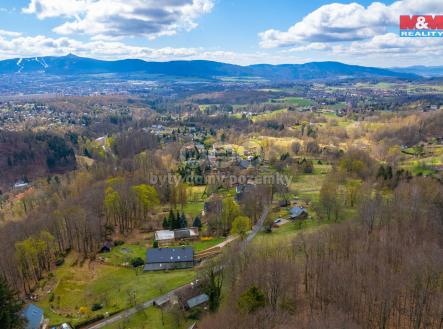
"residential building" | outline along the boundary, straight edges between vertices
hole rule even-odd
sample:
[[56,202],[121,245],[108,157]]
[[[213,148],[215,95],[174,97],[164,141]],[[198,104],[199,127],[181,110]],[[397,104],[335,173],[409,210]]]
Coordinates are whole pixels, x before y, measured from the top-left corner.
[[192,268],[194,265],[194,252],[192,247],[186,246],[181,247],[171,248],[151,248],[147,250],[147,256],[146,263],[144,267],[144,272],[151,271],[172,270],[177,269],[181,269]]

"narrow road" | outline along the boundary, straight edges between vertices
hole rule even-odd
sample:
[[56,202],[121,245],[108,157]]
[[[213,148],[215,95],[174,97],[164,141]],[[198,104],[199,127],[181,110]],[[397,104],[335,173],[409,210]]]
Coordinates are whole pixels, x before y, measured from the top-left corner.
[[[108,318],[99,321],[93,324],[79,328],[81,329],[100,329],[119,321],[129,317],[142,310],[144,310],[154,305],[155,301],[166,300],[172,297],[174,294],[182,289],[193,286],[193,282],[188,284],[172,290],[165,294],[156,298],[147,301],[142,304],[136,306],[116,314]],[[258,221],[252,230],[244,241],[242,248],[245,248],[247,245],[256,235],[262,228],[267,216],[269,212],[269,207],[265,207]]]
[[148,308],[154,305],[155,301],[163,300],[171,298],[174,294],[182,289],[192,286],[192,282],[188,284],[180,287],[170,291],[163,295],[153,299],[147,301],[142,304],[136,306],[116,314],[108,318],[101,320],[100,321],[81,328],[88,329],[99,329],[129,317],[140,311]]
[[263,211],[261,215],[261,216],[252,230],[247,237],[244,242],[244,247],[251,241],[262,228],[265,220],[266,220],[267,217],[269,212],[269,208],[270,207],[266,206]]

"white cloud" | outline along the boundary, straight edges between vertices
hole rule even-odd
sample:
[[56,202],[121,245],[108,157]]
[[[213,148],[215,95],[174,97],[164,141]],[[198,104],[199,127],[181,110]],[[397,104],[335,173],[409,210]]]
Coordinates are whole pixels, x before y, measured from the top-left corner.
[[21,33],[17,32],[9,31],[0,29],[0,36],[15,37],[17,37],[21,35]]
[[329,44],[325,43],[315,42],[317,43],[311,43],[306,45],[293,48],[292,48],[286,51],[291,53],[294,52],[315,51],[322,51],[331,50],[332,48]]
[[66,22],[54,28],[55,32],[62,35],[83,34],[105,38],[110,38],[142,36],[152,39],[164,35],[172,35],[181,30],[191,30],[197,26],[196,19],[202,15],[211,12],[215,0],[93,0],[31,0],[28,6],[23,9],[23,13],[34,14],[40,19],[59,17],[63,18]]
[[441,45],[441,41],[437,38],[403,38],[394,33],[386,33],[386,34],[375,36],[371,40],[354,42],[349,45],[338,45],[333,48],[333,52],[338,53],[365,56],[369,54],[374,55],[380,54],[391,55],[412,56],[419,60],[424,58],[424,56],[431,55],[438,56],[443,54],[443,48]]
[[136,58],[151,61],[186,60],[192,60],[197,59],[219,61],[240,64],[246,64],[264,62],[269,59],[269,55],[261,53],[238,53],[229,51],[217,50],[209,50],[201,48],[176,48],[170,47],[156,48],[128,45],[119,41],[99,40],[95,40],[87,42],[82,42],[68,37],[52,38],[45,36],[18,36],[18,37],[2,35],[0,31],[0,59],[24,57],[51,56],[59,56],[73,53],[80,56],[111,60],[130,58]]
[[374,2],[367,7],[365,7],[357,3],[344,4],[334,3],[322,6],[309,14],[286,31],[271,29],[263,32],[259,34],[261,47],[266,48],[273,48],[291,46],[299,46],[304,43],[319,42],[337,42],[361,40],[369,39],[376,36],[388,32],[388,28],[398,25],[400,15],[404,14],[443,13],[443,0],[404,0],[402,1],[397,1],[389,5],[378,2]]

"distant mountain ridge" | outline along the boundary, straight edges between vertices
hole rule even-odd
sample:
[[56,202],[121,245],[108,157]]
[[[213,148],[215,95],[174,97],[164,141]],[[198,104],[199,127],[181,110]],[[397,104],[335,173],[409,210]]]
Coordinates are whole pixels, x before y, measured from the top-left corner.
[[149,62],[138,59],[131,59],[108,61],[82,57],[70,54],[66,56],[56,57],[51,56],[45,57],[23,58],[11,59],[0,61],[0,74],[42,73],[61,76],[65,75],[98,74],[111,73],[115,74],[138,73],[177,77],[191,77],[209,79],[224,77],[257,77],[268,80],[279,81],[348,78],[364,78],[379,77],[409,79],[419,78],[416,74],[408,72],[400,72],[386,69],[345,64],[338,62],[313,62],[302,64],[292,64],[276,65],[264,64],[245,66],[202,60],[157,62]]
[[443,66],[412,66],[408,67],[396,68],[391,68],[392,71],[403,73],[410,73],[419,75],[425,77],[443,77]]

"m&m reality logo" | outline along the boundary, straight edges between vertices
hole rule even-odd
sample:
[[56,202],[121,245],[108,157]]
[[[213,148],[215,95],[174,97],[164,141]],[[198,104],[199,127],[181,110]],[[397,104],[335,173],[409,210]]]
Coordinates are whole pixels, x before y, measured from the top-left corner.
[[443,15],[416,15],[412,16],[406,15],[402,15],[400,18],[400,37],[443,37]]

